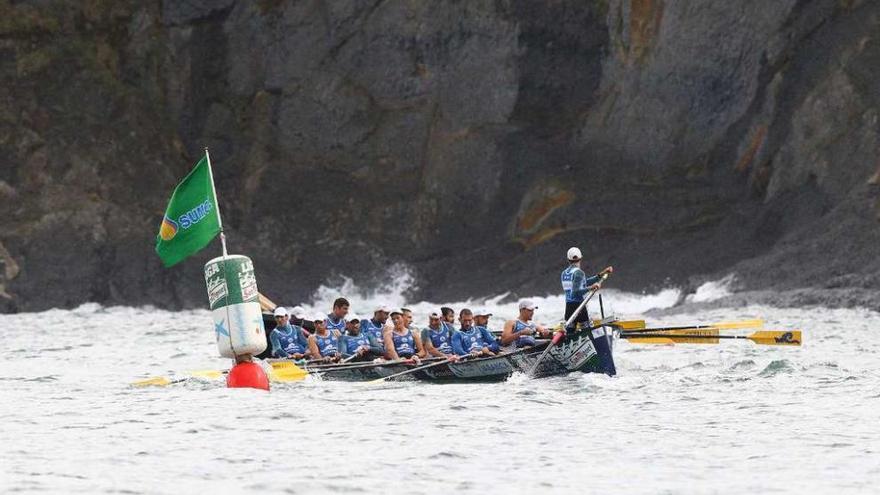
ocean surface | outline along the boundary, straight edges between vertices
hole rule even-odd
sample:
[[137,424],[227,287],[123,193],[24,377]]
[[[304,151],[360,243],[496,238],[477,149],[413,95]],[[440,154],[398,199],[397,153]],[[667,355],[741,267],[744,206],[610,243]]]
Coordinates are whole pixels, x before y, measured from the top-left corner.
[[[647,346],[616,342],[617,377],[578,374],[535,381],[519,374],[500,384],[437,385],[407,382],[370,385],[313,380],[272,386],[272,392],[224,388],[222,381],[196,379],[164,388],[133,389],[130,382],[150,376],[186,376],[187,371],[228,368],[229,362],[218,357],[208,311],[167,312],[150,308],[111,307],[89,304],[75,309],[0,316],[0,333],[5,341],[0,352],[0,492],[72,493],[704,493],[879,493],[880,477],[880,314],[866,310],[788,309],[754,306],[657,316],[651,311],[672,305],[680,295],[673,289],[649,296],[603,291],[605,311],[623,317],[645,316],[650,324],[667,325],[764,318],[768,329],[803,329],[803,348],[759,346],[747,341],[728,341],[718,345]],[[308,309],[326,309],[340,292],[350,297],[355,311],[365,316],[376,302],[404,305],[400,287],[375,295],[348,285],[318,290]],[[515,316],[516,302],[500,297],[488,300],[451,302],[455,308],[485,306],[495,314],[489,325],[499,330],[504,319]],[[555,324],[563,308],[558,296],[541,298],[536,320]],[[421,326],[435,303],[410,304]],[[707,286],[692,298],[709,300],[724,287]]]

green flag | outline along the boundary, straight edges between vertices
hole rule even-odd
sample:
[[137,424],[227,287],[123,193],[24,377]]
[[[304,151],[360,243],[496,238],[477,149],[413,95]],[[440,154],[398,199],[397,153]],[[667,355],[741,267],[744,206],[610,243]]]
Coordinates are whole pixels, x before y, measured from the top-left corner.
[[156,239],[156,251],[166,267],[170,267],[202,249],[220,232],[220,221],[209,163],[207,155],[198,162],[194,168],[175,189],[167,208]]

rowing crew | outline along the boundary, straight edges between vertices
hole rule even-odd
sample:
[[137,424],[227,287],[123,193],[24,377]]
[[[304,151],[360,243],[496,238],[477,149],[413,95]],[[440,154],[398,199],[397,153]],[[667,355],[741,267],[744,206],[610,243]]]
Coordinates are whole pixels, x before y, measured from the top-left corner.
[[498,339],[488,330],[489,318],[493,315],[486,311],[472,311],[466,308],[461,310],[458,317],[459,328],[454,328],[455,312],[446,306],[430,314],[427,326],[420,333],[412,328],[413,316],[411,309],[403,308],[393,310],[384,305],[376,306],[372,319],[363,319],[349,313],[350,303],[344,298],[339,298],[334,303],[332,312],[328,315],[318,314],[310,318],[301,307],[293,308],[292,314],[299,322],[314,321],[314,332],[310,333],[300,325],[292,324],[287,308],[277,307],[274,312],[277,327],[270,334],[273,357],[280,358],[332,361],[358,361],[378,359],[410,359],[417,363],[427,357],[443,357],[455,361],[464,356],[491,356],[536,344],[535,336],[548,338],[552,331],[532,321],[537,306],[529,299],[519,301],[519,317],[506,322]]

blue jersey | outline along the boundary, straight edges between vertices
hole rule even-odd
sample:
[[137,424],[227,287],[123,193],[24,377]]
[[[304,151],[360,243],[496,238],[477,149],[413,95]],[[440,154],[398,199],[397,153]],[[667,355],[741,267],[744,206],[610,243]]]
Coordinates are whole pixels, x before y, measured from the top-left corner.
[[370,341],[372,349],[379,354],[384,354],[385,352],[383,336],[384,324],[370,319],[368,320],[361,320],[361,333],[367,336]]
[[335,330],[342,334],[346,333],[345,332],[346,323],[343,317],[337,320],[335,320],[331,312],[325,320],[325,323],[328,329],[331,333]]
[[276,327],[270,334],[270,341],[272,345],[272,355],[277,358],[286,358],[290,357],[294,354],[305,354],[308,346],[307,340],[300,327],[291,325],[289,323],[282,327]]
[[341,336],[339,340],[340,344],[339,346],[343,356],[346,357],[356,354],[357,350],[362,347],[370,348],[369,338],[362,332],[355,336],[347,335]]
[[493,337],[485,327],[471,327],[468,329],[459,329],[453,336],[453,348],[456,354],[461,355],[466,355],[472,352],[480,352],[484,347],[494,351],[498,351],[498,346]]
[[410,357],[416,353],[415,345],[415,341],[411,331],[407,330],[405,334],[401,335],[395,332],[392,332],[392,339],[395,350],[400,357]]
[[585,296],[588,291],[588,287],[598,282],[599,278],[598,276],[587,277],[583,271],[577,265],[570,265],[561,273],[561,281],[566,303],[579,303],[583,301]]
[[452,341],[452,333],[448,326],[441,325],[441,327],[435,330],[429,327],[425,328],[422,333],[423,342],[429,339],[434,348],[440,352],[446,354],[453,354]]
[[[535,337],[532,335],[520,335],[515,342],[516,347],[520,347],[533,346],[536,344]],[[513,332],[518,332],[523,330],[530,327],[533,331],[537,328],[533,322],[525,323],[517,319],[513,328]]]
[[332,356],[338,353],[338,347],[337,338],[331,334],[324,336],[318,335],[316,332],[315,337],[317,346],[322,357]]

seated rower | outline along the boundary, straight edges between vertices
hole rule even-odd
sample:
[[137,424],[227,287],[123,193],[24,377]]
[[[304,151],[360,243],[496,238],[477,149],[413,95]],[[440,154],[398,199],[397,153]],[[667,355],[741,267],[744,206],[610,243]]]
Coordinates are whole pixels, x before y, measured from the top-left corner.
[[446,328],[451,332],[455,332],[455,312],[452,308],[448,307],[441,307],[441,325]]
[[469,309],[465,308],[460,311],[459,320],[461,324],[461,328],[453,334],[453,348],[456,354],[460,356],[470,355],[473,356],[491,356],[496,354],[499,350],[498,344],[486,328],[478,328],[474,326],[474,319],[473,312]]
[[270,340],[272,348],[272,356],[276,358],[283,358],[299,360],[304,358],[308,352],[308,341],[301,328],[290,324],[290,316],[285,307],[277,307],[274,311],[274,316],[276,323],[276,327],[270,332]]
[[440,312],[434,311],[429,316],[429,325],[421,333],[421,339],[423,346],[423,352],[419,357],[445,357],[448,359],[457,360],[458,356],[454,353],[452,346],[452,335],[453,329],[443,325]]
[[347,299],[340,297],[335,300],[333,304],[333,311],[327,315],[326,325],[329,331],[338,337],[345,333],[346,329],[346,324],[345,317],[349,311],[350,305],[349,301]]
[[501,335],[501,345],[512,349],[517,348],[533,346],[536,344],[535,337],[535,333],[542,337],[550,337],[552,332],[544,327],[536,324],[532,319],[537,306],[532,300],[524,299],[519,302],[519,315],[517,320],[510,320],[506,322]]
[[[297,305],[293,307],[290,311],[290,321],[292,325],[301,329],[306,339],[311,333],[307,327],[306,329],[306,320],[307,314],[305,310],[302,306]],[[314,328],[309,325],[313,329]]]
[[349,314],[349,319],[346,325],[346,333],[339,337],[339,348],[343,359],[348,360],[358,360],[369,357],[371,354],[369,338],[360,330],[360,318],[353,314]]
[[340,354],[338,344],[338,337],[332,334],[328,329],[323,314],[317,314],[314,318],[315,333],[309,337],[309,348],[312,359],[320,359],[326,362],[334,362],[340,360]]
[[393,324],[393,328],[386,330],[384,336],[386,354],[389,359],[396,360],[403,358],[406,359],[413,359],[418,365],[420,362],[418,355],[424,353],[420,337],[405,326],[405,320],[401,311],[395,311],[391,313],[391,317]]
[[369,339],[371,351],[378,356],[386,356],[386,351],[384,341],[384,333],[389,315],[389,308],[383,304],[375,307],[374,315],[372,319],[362,319],[360,322],[361,332]]

